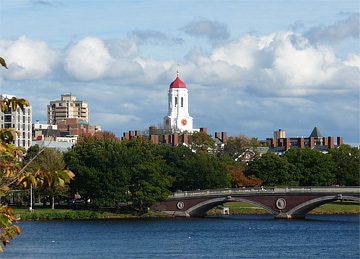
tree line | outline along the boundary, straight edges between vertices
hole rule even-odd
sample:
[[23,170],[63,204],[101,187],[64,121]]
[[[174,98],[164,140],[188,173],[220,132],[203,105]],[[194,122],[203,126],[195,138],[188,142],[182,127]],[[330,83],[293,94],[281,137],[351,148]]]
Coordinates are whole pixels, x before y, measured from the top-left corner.
[[[227,144],[221,148],[216,147],[215,142],[210,136],[204,133],[193,133],[189,140],[189,146],[178,146],[156,145],[144,138],[137,138],[130,140],[120,141],[114,134],[106,133],[98,133],[92,137],[81,137],[76,145],[65,154],[58,151],[48,152],[43,152],[30,168],[41,169],[45,161],[57,161],[55,166],[50,170],[61,172],[67,169],[77,175],[70,183],[68,191],[72,196],[76,193],[80,194],[84,200],[90,200],[92,208],[111,208],[120,209],[125,205],[141,212],[145,211],[151,205],[167,197],[171,192],[203,189],[248,187],[255,186],[300,186],[359,185],[359,149],[344,145],[325,154],[312,149],[291,149],[282,156],[268,153],[261,156],[255,152],[260,142],[245,136],[230,137]],[[42,191],[52,195],[64,195],[64,187],[53,186]],[[32,147],[28,153],[30,157],[37,152],[36,147]],[[55,152],[58,159],[53,158]]]

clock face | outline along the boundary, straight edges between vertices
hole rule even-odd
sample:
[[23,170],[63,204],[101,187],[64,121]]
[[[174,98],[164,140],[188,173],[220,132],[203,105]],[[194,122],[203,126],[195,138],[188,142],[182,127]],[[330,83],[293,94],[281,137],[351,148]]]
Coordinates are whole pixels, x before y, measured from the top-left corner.
[[187,123],[187,120],[186,119],[183,119],[182,118],[181,123],[184,127]]

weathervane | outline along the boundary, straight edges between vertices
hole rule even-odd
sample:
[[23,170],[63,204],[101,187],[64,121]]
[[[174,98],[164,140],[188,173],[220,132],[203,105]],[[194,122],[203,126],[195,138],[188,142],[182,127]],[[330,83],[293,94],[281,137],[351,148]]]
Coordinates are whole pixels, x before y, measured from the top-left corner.
[[179,72],[180,64],[178,62],[177,67],[177,77],[179,77]]

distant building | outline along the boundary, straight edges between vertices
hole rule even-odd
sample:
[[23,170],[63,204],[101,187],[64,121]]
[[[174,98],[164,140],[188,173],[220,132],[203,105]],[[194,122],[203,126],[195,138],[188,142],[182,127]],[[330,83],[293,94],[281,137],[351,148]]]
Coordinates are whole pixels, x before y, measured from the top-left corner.
[[57,122],[57,127],[60,132],[67,133],[67,135],[76,135],[78,136],[83,134],[90,135],[94,135],[95,133],[96,132],[102,130],[98,127],[100,126],[90,125],[86,120],[79,118],[65,118],[67,119],[59,120]]
[[170,84],[168,95],[168,115],[164,117],[164,125],[165,129],[171,130],[173,132],[185,132],[183,131],[193,132],[193,118],[189,115],[189,111],[188,107],[189,103],[188,98],[188,90],[185,83],[180,79],[178,71],[177,76],[175,80]]
[[48,113],[48,123],[53,125],[62,120],[69,118],[79,118],[84,120],[89,123],[90,119],[89,106],[87,102],[78,100],[77,101],[76,97],[70,94],[61,94],[61,100],[50,101],[50,103],[47,107]]
[[265,143],[269,146],[269,152],[280,154],[284,153],[291,148],[307,148],[314,149],[326,153],[330,149],[335,148],[343,144],[343,137],[340,136],[336,137],[336,144],[335,141],[335,137],[331,136],[326,137],[322,136],[319,129],[315,126],[309,137],[301,137],[279,138],[270,138],[266,139]]
[[286,138],[286,134],[284,130],[280,129],[278,131],[274,131],[274,136],[273,138],[275,139]]
[[[19,107],[14,111],[11,106],[8,111],[4,112],[0,111],[0,128],[13,128],[17,133],[16,139],[13,144],[19,147],[23,147],[23,148],[27,149],[31,146],[32,138],[32,110],[31,105],[22,109]],[[16,96],[2,94],[4,95],[0,95],[0,101],[6,98],[10,99]]]
[[41,123],[38,121],[37,121],[33,124],[32,125],[32,135],[33,141],[40,140],[55,140],[56,137],[60,137],[61,136],[60,132],[57,128],[57,125],[53,125],[45,123]]

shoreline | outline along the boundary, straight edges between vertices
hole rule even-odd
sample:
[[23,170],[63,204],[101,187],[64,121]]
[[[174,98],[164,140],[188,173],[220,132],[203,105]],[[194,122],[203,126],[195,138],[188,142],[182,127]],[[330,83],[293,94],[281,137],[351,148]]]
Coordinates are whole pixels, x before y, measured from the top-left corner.
[[[151,211],[145,214],[127,213],[114,213],[106,211],[83,210],[61,209],[35,208],[33,212],[30,212],[26,209],[21,209],[17,208],[13,210],[19,221],[66,221],[73,220],[77,221],[90,220],[129,220],[150,219],[173,218],[175,217],[161,212]],[[310,215],[360,215],[360,204],[348,203],[329,203],[321,206],[308,213]],[[212,209],[206,214],[209,216],[225,215],[222,212],[222,208],[227,207],[229,210],[229,215],[263,215],[270,214],[262,208],[252,206],[251,204],[241,203],[227,203],[221,206]]]

